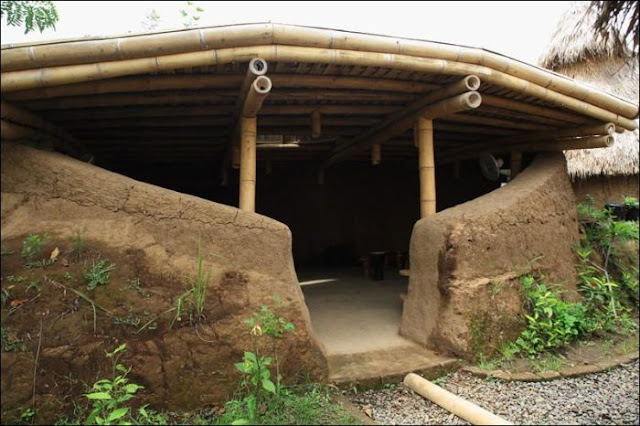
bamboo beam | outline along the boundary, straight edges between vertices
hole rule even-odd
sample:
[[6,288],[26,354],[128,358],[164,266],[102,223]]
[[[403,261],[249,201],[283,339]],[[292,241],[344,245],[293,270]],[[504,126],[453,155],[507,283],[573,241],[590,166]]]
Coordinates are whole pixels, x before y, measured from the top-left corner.
[[435,164],[434,157],[433,128],[433,120],[422,116],[417,121],[418,155],[419,161],[420,197],[420,208],[421,218],[423,218],[436,213]]
[[373,166],[379,165],[381,161],[381,145],[379,144],[374,144],[371,149],[371,161]]
[[[292,46],[310,46],[325,50],[335,49],[355,51],[361,53],[379,53],[389,59],[392,55],[439,62],[438,66],[445,70],[449,62],[459,62],[461,66],[485,68],[487,73],[495,72],[494,81],[504,80],[504,76],[523,79],[549,91],[580,99],[628,118],[635,118],[638,113],[638,106],[600,91],[596,91],[563,76],[481,49],[423,41],[400,39],[339,31],[299,27],[271,23],[237,26],[208,28],[158,34],[96,40],[50,43],[44,45],[16,46],[3,49],[1,57],[2,69],[8,71],[52,67],[90,62],[107,62],[125,58],[139,66],[151,67],[158,55],[172,57],[170,61],[175,68],[201,65],[204,61],[214,64],[224,59],[223,51],[229,48],[242,49],[248,50],[251,46],[262,45],[283,50]],[[93,67],[95,76],[104,77],[117,71],[123,72],[122,66],[102,71],[98,67]],[[193,55],[199,56],[198,60],[185,61]],[[313,62],[300,59],[299,62]],[[92,65],[76,65],[87,67]]]
[[258,57],[255,57],[250,60],[245,77],[239,92],[237,95],[235,106],[233,112],[233,116],[235,120],[238,120],[244,110],[244,106],[248,95],[251,90],[255,80],[259,77],[265,75],[268,69],[268,66],[266,61]]
[[477,76],[470,75],[436,92],[431,92],[426,96],[411,103],[405,108],[389,115],[378,125],[374,127],[360,137],[355,140],[346,148],[336,153],[326,160],[325,165],[331,164],[347,156],[360,149],[384,142],[395,135],[411,127],[415,122],[417,117],[426,108],[435,108],[434,104],[438,101],[458,95],[467,92],[467,99],[470,95],[468,93],[475,93],[480,100],[481,98],[477,92],[469,92],[469,90],[474,90],[480,87],[480,81]]
[[[516,68],[523,65],[514,60],[504,67],[505,58],[494,56],[487,58],[477,58],[491,66],[463,63],[456,59],[438,59],[400,54],[389,55],[382,53],[329,48],[263,45],[215,49],[214,51],[195,52],[117,61],[55,67],[1,73],[1,88],[3,93],[39,87],[58,85],[144,73],[158,72],[183,68],[230,63],[251,56],[258,56],[271,61],[307,62],[340,65],[364,65],[378,67],[393,68],[430,73],[457,75],[476,74],[488,83],[541,99],[602,121],[612,122],[629,130],[634,130],[638,127],[633,120],[638,112],[638,106],[603,93],[590,90],[569,79],[562,80],[547,72],[542,74],[545,81],[534,82],[525,78],[537,76],[531,72],[517,76],[508,74],[510,67]],[[587,99],[596,103],[585,102],[579,98]],[[569,94],[564,94],[561,89],[565,89]],[[500,72],[496,67],[505,69]]]
[[442,154],[442,159],[449,158],[464,158],[475,155],[475,153],[517,146],[527,142],[534,143],[541,141],[567,138],[569,139],[587,136],[612,135],[616,129],[612,122],[598,125],[558,130],[529,133],[525,133],[521,135],[508,136],[500,139],[483,143],[463,146],[448,151]]
[[17,106],[9,102],[1,101],[0,108],[0,114],[3,120],[9,121],[26,128],[33,128],[43,135],[50,135],[57,142],[56,147],[68,154],[79,157],[87,153],[84,147],[72,136],[68,132],[33,113]]
[[[514,180],[521,171],[522,167],[522,152],[518,151],[512,151],[510,157],[510,180]],[[455,162],[458,163],[460,162]]]
[[607,135],[605,136],[580,138],[576,139],[565,139],[550,141],[543,141],[535,143],[530,143],[518,145],[518,149],[525,152],[574,150],[579,149],[583,149],[606,148],[611,146],[615,142],[612,136]]
[[242,117],[240,121],[241,133],[241,155],[240,178],[239,201],[239,208],[244,211],[255,212],[256,163],[256,149],[257,121],[255,117]]
[[313,138],[318,138],[320,137],[322,132],[321,127],[321,115],[320,111],[316,110],[314,110],[311,115],[311,134]]
[[[172,106],[168,107],[152,106],[133,108],[99,109],[60,110],[44,112],[50,120],[61,121],[95,119],[129,118],[134,117],[159,117],[194,116],[231,115],[233,107],[226,105],[218,106]],[[401,107],[382,105],[262,105],[261,114],[268,115],[309,115],[315,110],[320,111],[323,116],[332,115],[374,116],[388,114],[396,111]]]
[[[93,81],[12,92],[5,95],[5,99],[22,101],[73,96],[98,95],[133,92],[147,92],[173,90],[184,90],[223,89],[240,86],[243,81],[243,77],[239,75],[211,74],[193,74],[185,75],[126,76],[112,79]],[[307,88],[357,90],[399,92],[413,94],[438,89],[439,85],[414,81],[404,81],[375,78],[314,75],[282,74],[269,75],[273,84],[280,88],[286,89],[295,88]]]
[[575,115],[539,106],[518,101],[485,94],[483,94],[483,105],[486,105],[494,107],[526,113],[532,115],[554,119],[561,120],[572,123],[584,124],[592,121],[582,116]]

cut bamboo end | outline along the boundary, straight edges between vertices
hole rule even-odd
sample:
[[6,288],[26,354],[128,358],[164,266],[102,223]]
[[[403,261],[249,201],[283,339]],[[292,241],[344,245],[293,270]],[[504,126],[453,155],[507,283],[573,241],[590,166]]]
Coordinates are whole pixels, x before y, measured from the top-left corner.
[[252,74],[256,76],[261,76],[267,74],[268,66],[266,61],[260,58],[254,58],[250,60],[248,67],[248,71]]
[[[423,116],[432,118],[441,117],[472,109],[478,108],[482,102],[482,96],[476,91],[470,91],[454,97],[444,100],[426,108],[422,112]],[[433,126],[432,122],[430,125]]]
[[319,110],[314,110],[311,115],[311,132],[312,138],[316,138],[320,137],[322,132],[321,127],[321,114]]
[[247,94],[242,111],[242,116],[246,118],[251,118],[256,117],[261,107],[264,100],[271,90],[272,86],[271,80],[265,76],[259,76],[253,82]]
[[465,85],[466,90],[472,91],[476,91],[480,88],[481,82],[479,77],[475,75],[468,75],[470,76],[466,76],[463,80]]
[[380,144],[376,144],[372,146],[371,153],[371,161],[373,166],[379,165],[381,162],[381,146]]

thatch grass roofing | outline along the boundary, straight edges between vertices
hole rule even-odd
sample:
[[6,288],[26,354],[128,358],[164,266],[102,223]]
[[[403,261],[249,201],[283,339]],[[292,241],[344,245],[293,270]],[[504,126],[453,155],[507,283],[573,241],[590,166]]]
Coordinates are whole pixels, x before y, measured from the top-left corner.
[[[604,91],[638,102],[639,71],[638,56],[634,57],[629,49],[616,43],[613,36],[605,39],[592,30],[596,18],[594,10],[589,10],[589,2],[573,2],[565,14],[560,18],[558,26],[552,37],[547,53],[539,60],[542,66],[553,70]],[[569,172],[572,178],[586,178],[592,176],[638,175],[640,162],[638,130],[615,134],[614,146],[607,148],[565,151]]]

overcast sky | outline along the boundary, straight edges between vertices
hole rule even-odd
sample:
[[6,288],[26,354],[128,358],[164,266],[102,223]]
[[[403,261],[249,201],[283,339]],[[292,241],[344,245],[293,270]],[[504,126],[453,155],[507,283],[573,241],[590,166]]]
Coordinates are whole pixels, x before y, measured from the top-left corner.
[[[531,63],[536,63],[538,58],[544,51],[561,14],[567,9],[569,1],[547,2],[367,2],[218,2],[194,1],[195,5],[204,9],[200,20],[201,26],[209,26],[256,22],[271,22],[306,25],[445,42],[485,48]],[[186,2],[98,1],[55,1],[60,18],[55,32],[51,30],[24,35],[20,29],[9,27],[2,20],[2,44],[55,39],[143,32],[142,22],[153,8],[161,17],[161,26],[157,29],[182,28],[180,10],[186,8]]]

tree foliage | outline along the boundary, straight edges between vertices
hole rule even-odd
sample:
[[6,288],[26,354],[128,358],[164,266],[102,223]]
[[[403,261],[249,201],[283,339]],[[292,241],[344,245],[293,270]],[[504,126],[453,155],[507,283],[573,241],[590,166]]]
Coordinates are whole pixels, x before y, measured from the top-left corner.
[[640,8],[638,0],[609,1],[595,0],[590,3],[590,9],[595,10],[597,18],[593,28],[595,32],[603,38],[604,42],[608,42],[611,37],[613,37],[613,42],[621,47],[632,46],[632,52],[636,55],[638,54],[639,38],[639,20]]
[[32,31],[37,27],[41,34],[46,28],[51,28],[55,30],[55,24],[59,19],[56,7],[52,1],[2,1],[0,9],[0,17],[4,18],[6,14],[6,23],[10,26],[20,27],[24,25],[24,33],[26,34]]

